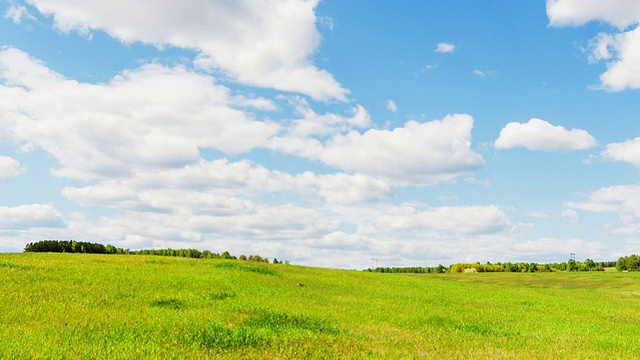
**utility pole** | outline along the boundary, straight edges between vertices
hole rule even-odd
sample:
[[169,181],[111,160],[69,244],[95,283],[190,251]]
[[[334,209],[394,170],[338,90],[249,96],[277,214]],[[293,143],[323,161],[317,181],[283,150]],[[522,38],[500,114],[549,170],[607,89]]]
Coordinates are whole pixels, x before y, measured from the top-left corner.
[[[377,258],[371,258],[372,262],[372,270],[377,268],[377,264],[378,260]],[[374,265],[374,260],[375,262],[375,268]]]
[[570,253],[571,259],[574,260],[575,260],[575,253]]

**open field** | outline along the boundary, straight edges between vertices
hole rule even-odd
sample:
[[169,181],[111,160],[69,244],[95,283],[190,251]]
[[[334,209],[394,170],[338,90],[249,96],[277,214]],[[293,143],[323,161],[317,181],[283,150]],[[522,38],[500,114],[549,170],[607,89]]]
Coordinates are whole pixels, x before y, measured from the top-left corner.
[[21,254],[0,254],[0,358],[261,358],[508,358],[567,359],[639,358],[640,328],[640,273],[611,272],[565,273],[499,273],[426,275],[370,273],[235,261],[142,256],[25,253]]

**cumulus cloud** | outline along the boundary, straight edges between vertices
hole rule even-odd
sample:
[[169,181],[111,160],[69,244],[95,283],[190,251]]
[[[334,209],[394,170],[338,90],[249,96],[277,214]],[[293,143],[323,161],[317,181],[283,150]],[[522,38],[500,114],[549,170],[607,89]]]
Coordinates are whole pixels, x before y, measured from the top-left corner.
[[347,174],[341,173],[335,174],[317,175],[307,172],[300,175],[293,177],[290,182],[294,185],[310,186],[317,191],[317,195],[323,198],[329,203],[346,204],[361,204],[377,200],[382,200],[391,196],[391,188],[385,181],[360,174]]
[[629,26],[638,23],[640,16],[640,3],[634,0],[610,0],[605,2],[598,0],[547,0],[547,14],[550,20],[551,25],[556,26],[578,26],[594,20],[609,23],[621,29],[627,28]]
[[602,254],[608,247],[605,243],[597,241],[587,241],[580,239],[542,238],[538,239],[526,241],[520,243],[514,244],[511,250],[514,254],[514,258],[518,260],[525,258],[529,258],[537,262],[542,262],[561,261],[565,261],[570,255],[570,253],[577,253],[579,259],[583,259],[590,258],[594,259],[602,258]]
[[591,61],[608,60],[607,71],[600,76],[601,83],[600,88],[610,91],[621,91],[627,89],[635,89],[640,88],[640,54],[637,50],[640,46],[640,2],[633,0],[618,0],[605,2],[596,0],[547,0],[547,13],[552,26],[577,26],[592,21],[598,21],[608,23],[618,28],[619,32],[613,34],[601,33],[590,42],[591,52],[590,57]]
[[605,225],[605,229],[612,233],[621,234],[632,234],[640,232],[640,194],[640,185],[635,184],[633,185],[619,185],[601,188],[591,193],[586,201],[576,202],[568,202],[564,204],[567,208],[572,209],[601,213],[607,212],[617,214],[621,223],[619,226],[613,225]]
[[25,170],[18,161],[10,157],[2,156],[0,154],[0,179],[4,178],[17,176],[25,172]]
[[15,4],[11,4],[5,13],[4,17],[11,20],[17,24],[21,24],[22,19],[27,19],[33,21],[37,20],[34,16],[29,13],[28,9],[24,6]]
[[342,115],[331,113],[319,114],[308,106],[305,101],[295,107],[296,113],[302,116],[302,118],[290,121],[286,130],[289,138],[302,138],[310,136],[324,137],[357,128],[368,128],[371,124],[371,116],[363,106],[359,105],[350,108],[347,115]]
[[489,206],[457,206],[435,207],[420,211],[414,207],[405,205],[406,206],[395,207],[391,209],[385,214],[375,220],[375,225],[385,229],[398,230],[431,230],[450,233],[470,234],[489,233],[496,232],[505,229],[509,224],[509,220],[506,214],[498,207],[493,205]]
[[455,50],[455,45],[450,43],[442,42],[440,43],[438,43],[434,52],[443,53],[453,53]]
[[609,60],[607,67],[607,71],[600,76],[601,83],[600,87],[605,90],[610,91],[621,91],[627,89],[636,89],[640,88],[640,50],[640,27],[637,27],[633,30],[613,35],[602,34],[592,40],[591,45],[592,54],[591,58],[596,60]]
[[622,219],[640,218],[640,185],[617,185],[599,189],[590,194],[587,201],[579,202],[567,202],[565,205],[570,208],[595,212],[616,212],[620,214]]
[[278,110],[277,104],[272,100],[261,97],[257,97],[249,98],[241,95],[237,95],[230,98],[232,106],[251,108],[266,111],[274,111]]
[[640,166],[640,137],[639,137],[632,140],[628,140],[620,143],[615,143],[607,144],[605,150],[601,154],[603,158],[614,161],[621,161],[629,163],[636,166]]
[[[340,220],[327,215],[321,210],[293,204],[274,205],[260,204],[253,204],[251,211],[225,213],[213,211],[196,213],[177,211],[145,211],[124,209],[116,214],[97,218],[76,214],[69,220],[67,234],[81,238],[100,239],[106,243],[119,244],[132,248],[167,247],[195,247],[221,251],[228,250],[236,254],[256,248],[256,244],[283,244],[299,239],[317,239],[338,229]],[[271,248],[268,255],[276,252]]]
[[386,109],[390,111],[396,113],[398,109],[397,106],[393,100],[390,99],[386,101]]
[[509,123],[502,129],[498,138],[494,144],[497,149],[509,149],[517,147],[522,147],[531,150],[554,151],[581,150],[592,148],[598,145],[597,140],[586,131],[581,129],[574,129],[568,130],[561,126],[555,126],[541,119],[533,118],[526,123],[521,123],[513,122]]
[[269,148],[287,154],[291,154],[322,162],[336,168],[380,178],[394,185],[431,185],[453,181],[458,178],[470,175],[484,164],[483,158],[471,149],[471,132],[473,125],[473,117],[463,114],[449,115],[443,119],[421,123],[414,121],[407,122],[404,126],[389,130],[371,129],[361,132],[354,129],[367,127],[370,123],[370,116],[364,108],[358,106],[352,109],[352,116],[346,117],[334,114],[319,115],[309,109],[298,110],[305,118],[293,121],[284,133],[270,139]]
[[144,211],[225,215],[254,212],[256,208],[250,198],[258,198],[266,194],[286,193],[311,199],[319,198],[329,203],[342,204],[359,204],[384,199],[390,196],[390,186],[383,181],[359,174],[352,175],[343,173],[318,175],[310,172],[306,172],[296,175],[270,170],[258,165],[251,165],[247,160],[232,163],[224,158],[212,161],[204,161],[181,168],[151,171],[135,171],[130,178],[114,180],[106,180],[94,185],[82,187],[65,187],[62,192],[65,197],[84,206]]
[[306,244],[313,248],[329,248],[337,250],[367,249],[372,241],[369,237],[358,234],[348,234],[341,231],[335,231],[328,234],[317,240],[311,241]]
[[94,30],[101,30],[125,43],[139,42],[159,46],[170,46],[195,50],[198,54],[196,65],[208,69],[221,69],[229,76],[244,84],[306,94],[318,100],[335,100],[346,101],[348,92],[326,71],[318,68],[312,64],[311,57],[320,44],[321,37],[316,27],[317,18],[314,11],[320,0],[298,1],[280,1],[276,0],[254,1],[193,0],[177,3],[171,0],[136,1],[116,0],[107,2],[100,0],[28,0],[44,16],[52,16],[56,28],[64,32],[76,31],[85,35]]
[[352,131],[345,135],[338,135],[329,141],[319,155],[319,159],[329,165],[342,169],[359,172],[372,176],[387,179],[397,184],[411,184],[430,185],[452,181],[458,178],[472,173],[484,164],[483,158],[471,149],[471,132],[473,125],[472,116],[461,114],[454,114],[439,120],[421,123],[414,121],[407,122],[403,127],[387,130],[372,129],[362,133]]
[[0,229],[24,229],[44,227],[48,227],[57,228],[65,226],[65,221],[60,213],[51,205],[35,204],[23,205],[12,207],[0,207]]
[[55,170],[55,175],[83,179],[103,178],[130,173],[132,168],[163,168],[181,166],[199,161],[201,148],[215,149],[231,154],[243,153],[267,144],[268,138],[281,130],[276,123],[258,121],[232,107],[234,100],[228,88],[216,84],[212,77],[192,72],[181,65],[172,68],[150,63],[134,70],[126,71],[104,84],[90,84],[69,80],[50,70],[41,62],[14,48],[3,48],[0,52],[0,79],[4,80],[4,85],[0,85],[0,109],[5,115],[0,121],[2,127],[12,129],[13,142],[32,144],[47,151],[59,161],[61,168]]

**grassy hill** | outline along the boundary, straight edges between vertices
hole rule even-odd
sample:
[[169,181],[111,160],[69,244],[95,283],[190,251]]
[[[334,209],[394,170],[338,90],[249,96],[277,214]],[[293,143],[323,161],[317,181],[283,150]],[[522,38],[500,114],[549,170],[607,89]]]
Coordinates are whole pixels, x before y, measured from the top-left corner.
[[0,254],[0,358],[177,358],[447,358],[528,358],[547,359],[570,358],[638,358],[638,340],[640,336],[640,274],[612,272],[588,273],[506,273],[421,275],[371,273],[223,260],[193,259],[147,256],[27,253],[23,254]]

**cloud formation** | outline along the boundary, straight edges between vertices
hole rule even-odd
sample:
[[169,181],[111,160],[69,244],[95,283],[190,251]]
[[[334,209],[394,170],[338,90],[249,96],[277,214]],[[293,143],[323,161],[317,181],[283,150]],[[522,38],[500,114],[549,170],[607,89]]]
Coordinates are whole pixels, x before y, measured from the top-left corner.
[[15,24],[20,24],[24,18],[33,21],[37,19],[29,13],[28,9],[24,6],[15,4],[11,4],[5,13],[4,17],[12,20]]
[[564,204],[567,208],[598,213],[616,213],[618,216],[622,225],[607,229],[612,233],[627,234],[640,233],[640,185],[636,184],[630,185],[619,185],[601,188],[591,193],[586,201],[574,202],[567,202]]
[[312,64],[311,57],[320,44],[321,37],[316,28],[316,16],[314,12],[319,0],[296,1],[292,0],[267,0],[258,2],[250,0],[229,1],[219,0],[193,0],[177,3],[171,0],[157,0],[151,4],[139,1],[116,0],[107,2],[100,0],[29,0],[30,4],[42,14],[53,17],[55,27],[62,32],[75,31],[86,35],[95,30],[103,31],[127,44],[138,42],[158,46],[170,46],[195,50],[198,54],[196,64],[202,68],[212,70],[221,69],[229,76],[244,84],[306,94],[317,100],[327,101],[332,100],[346,101],[348,92],[326,71],[318,68]]
[[277,133],[280,128],[277,124],[254,120],[245,113],[232,107],[234,100],[228,88],[216,84],[214,78],[193,72],[181,66],[170,68],[155,64],[148,64],[134,70],[126,71],[105,84],[89,84],[67,79],[49,69],[41,62],[14,48],[5,48],[0,51],[0,78],[6,85],[0,85],[0,109],[5,115],[0,121],[2,127],[12,129],[13,142],[33,144],[52,154],[61,164],[61,168],[55,170],[55,175],[81,179],[102,178],[126,174],[134,167],[151,169],[181,166],[199,161],[199,148],[215,149],[231,154],[243,153],[259,146],[265,146],[269,137]]
[[493,205],[489,206],[465,206],[443,207],[430,207],[425,210],[420,211],[414,207],[406,205],[405,206],[395,207],[379,217],[375,221],[376,226],[384,229],[395,230],[432,230],[438,232],[461,234],[476,234],[491,233],[503,230],[509,225],[509,220],[506,214],[498,207]]
[[[514,194],[531,184],[504,181],[509,170],[498,161],[485,168],[486,142],[497,138],[486,112],[514,112],[514,106],[496,106],[459,90],[471,79],[469,91],[494,91],[495,87],[474,88],[495,73],[477,66],[500,54],[502,64],[516,65],[537,43],[517,54],[501,52],[512,38],[489,45],[480,62],[471,52],[427,79],[418,75],[437,67],[436,61],[412,57],[425,46],[402,26],[394,29],[406,44],[389,53],[388,47],[359,48],[345,32],[348,18],[332,21],[343,2],[319,9],[319,0],[188,0],[184,1],[12,0],[6,3],[3,21],[16,47],[0,46],[0,181],[7,196],[0,208],[0,250],[16,251],[33,239],[70,238],[102,242],[128,248],[187,247],[263,255],[311,265],[363,268],[373,256],[384,266],[420,266],[463,261],[559,261],[578,246],[590,258],[615,245],[574,238],[578,221],[585,237],[597,237],[589,210],[619,214],[622,226],[603,225],[609,234],[635,234],[639,229],[634,187],[598,191],[582,202],[566,203],[563,210],[542,201],[557,203],[556,193],[536,197],[536,207]],[[550,23],[560,27],[598,19],[621,27],[591,39],[590,60],[607,62],[611,78],[603,78],[602,89],[613,90],[634,87],[634,11],[620,12],[618,1],[606,8],[595,2],[583,10],[576,1],[549,1]],[[495,142],[495,148],[521,147],[546,151],[588,149],[598,144],[586,130],[562,128],[536,118],[526,123],[508,123]],[[600,158],[638,164],[637,139],[607,145]],[[114,68],[107,55],[79,65],[67,45],[81,57],[85,51],[111,51],[138,64],[125,70]],[[348,82],[371,85],[353,101],[347,89],[322,67],[344,75]],[[455,44],[434,42],[425,50],[441,60],[459,51]],[[396,101],[416,116],[405,124],[383,121],[399,110]],[[520,92],[526,85],[514,76],[502,83],[508,91]],[[457,111],[452,106],[484,114],[481,122],[466,114],[438,115]],[[549,62],[542,60],[530,78],[546,77]],[[94,82],[97,67],[118,75]],[[346,49],[359,53],[351,61],[335,63]],[[425,62],[431,62],[409,79],[401,77]],[[490,33],[506,24],[496,21],[482,30]],[[436,19],[447,33],[450,19]],[[527,101],[545,100],[543,90]],[[566,239],[546,237],[567,230]],[[532,31],[530,41],[548,38]],[[531,22],[538,31],[555,31]],[[512,223],[511,213],[526,215]],[[472,132],[484,142],[473,145]],[[328,35],[322,48],[320,30]],[[39,54],[42,61],[17,47]],[[558,2],[569,7],[550,9]],[[544,213],[527,212],[531,209],[544,209]],[[517,9],[532,9],[523,2]]]
[[623,141],[625,142],[607,144],[605,150],[601,154],[603,158],[614,161],[621,161],[629,163],[636,166],[640,166],[640,137],[634,139]]
[[592,61],[607,61],[607,70],[600,77],[601,83],[599,87],[608,91],[621,91],[627,89],[640,89],[640,33],[640,2],[633,0],[600,1],[596,0],[547,0],[547,13],[551,26],[575,26],[582,25],[591,21],[598,21],[610,24],[618,28],[618,32],[613,34],[603,33],[591,40],[590,48],[591,52],[590,57]]
[[392,100],[390,99],[386,101],[386,109],[394,113],[397,112],[398,109],[396,103]]
[[0,207],[0,230],[14,229],[18,230],[23,229],[43,227],[58,228],[65,226],[65,221],[62,216],[52,205],[34,204],[11,207]]
[[327,164],[344,170],[361,172],[368,175],[387,179],[398,185],[430,185],[448,182],[473,173],[484,164],[484,159],[471,149],[471,131],[473,127],[473,117],[462,114],[454,114],[439,120],[421,123],[414,121],[407,122],[404,126],[390,130],[371,129],[363,133],[352,131],[345,135],[339,135],[330,140],[319,156],[320,160]]
[[640,2],[633,0],[610,0],[605,2],[598,0],[547,0],[547,12],[551,25],[556,26],[578,26],[594,20],[609,23],[621,29],[637,24],[640,18]]
[[25,172],[25,170],[18,161],[10,157],[2,156],[0,154],[0,179],[4,178],[17,176]]
[[443,42],[439,43],[438,43],[434,52],[441,53],[452,53],[454,52],[456,47],[455,46],[454,44]]
[[502,129],[498,138],[493,145],[499,149],[509,149],[518,147],[522,147],[530,150],[555,151],[582,150],[592,148],[598,145],[597,140],[586,131],[581,129],[574,129],[568,130],[561,126],[555,126],[541,119],[532,118],[526,123],[521,123],[513,122],[509,123]]

